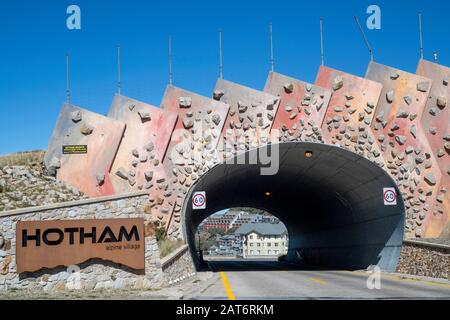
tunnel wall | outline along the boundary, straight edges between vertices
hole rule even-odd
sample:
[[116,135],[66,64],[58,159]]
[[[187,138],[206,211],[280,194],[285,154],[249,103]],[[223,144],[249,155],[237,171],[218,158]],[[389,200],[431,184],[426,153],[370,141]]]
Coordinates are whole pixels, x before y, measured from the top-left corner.
[[[296,261],[295,249],[299,249],[308,264],[333,268],[360,269],[375,265],[387,271],[395,271],[402,243],[404,227],[404,206],[400,195],[396,206],[385,206],[383,200],[383,188],[388,187],[398,188],[384,170],[368,160],[352,152],[331,145],[295,142],[279,144],[279,170],[276,175],[266,176],[260,174],[261,165],[251,164],[221,164],[214,167],[191,188],[184,206],[184,236],[191,249],[194,261],[198,262],[195,250],[195,233],[198,226],[206,217],[223,209],[235,207],[251,207],[263,209],[278,217],[287,227],[290,239],[288,260]],[[192,210],[191,195],[196,191],[206,191],[207,205],[206,210]],[[238,156],[240,157],[252,157],[258,152],[267,152],[268,146]],[[305,151],[313,151],[313,158],[305,158]],[[268,191],[272,194],[269,198],[263,194]]]

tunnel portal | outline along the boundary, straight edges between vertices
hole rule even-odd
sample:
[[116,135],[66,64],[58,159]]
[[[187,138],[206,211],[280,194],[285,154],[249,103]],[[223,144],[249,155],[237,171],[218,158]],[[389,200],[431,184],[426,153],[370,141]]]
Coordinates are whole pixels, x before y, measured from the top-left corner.
[[[250,207],[265,210],[278,217],[288,229],[289,241],[288,261],[297,262],[299,253],[309,265],[339,269],[364,269],[372,265],[378,265],[383,271],[395,271],[403,241],[405,214],[404,204],[396,184],[384,170],[374,163],[357,154],[336,146],[303,142],[279,143],[279,171],[273,175],[261,175],[261,164],[238,164],[259,154],[270,154],[270,145],[249,151],[236,157],[235,164],[222,163],[215,166],[199,179],[189,192],[183,207],[183,231],[194,261],[198,267],[198,256],[195,250],[195,233],[199,224],[210,215],[221,210],[233,207]],[[198,191],[206,191],[206,209],[193,210],[191,199],[193,194]],[[383,198],[383,188],[395,188],[397,195],[397,205],[386,206]]]

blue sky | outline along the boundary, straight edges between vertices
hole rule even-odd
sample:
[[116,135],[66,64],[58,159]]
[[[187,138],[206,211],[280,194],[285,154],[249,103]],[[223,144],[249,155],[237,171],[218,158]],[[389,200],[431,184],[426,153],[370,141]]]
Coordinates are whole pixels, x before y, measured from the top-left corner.
[[[369,58],[353,18],[357,14],[364,25],[367,17],[366,8],[371,4],[380,5],[382,13],[382,30],[365,30],[375,50],[375,61],[414,72],[418,61],[417,11],[423,11],[425,58],[432,60],[434,50],[439,51],[439,62],[450,66],[450,49],[448,17],[450,2],[437,0],[423,1],[253,1],[196,1],[80,0],[66,1],[44,0],[35,1],[3,0],[0,5],[0,114],[0,154],[35,149],[45,149],[61,106],[65,99],[65,52],[70,51],[72,55],[72,103],[105,115],[116,91],[116,45],[122,46],[122,94],[159,106],[168,78],[167,37],[172,33],[174,57],[174,85],[205,95],[210,96],[218,75],[218,55],[217,30],[223,28],[224,78],[258,89],[262,89],[270,67],[269,58],[268,24],[273,23],[276,71],[312,82],[320,63],[319,30],[319,17],[324,16],[326,65],[362,76],[365,72]],[[82,30],[69,31],[66,27],[66,9],[71,3],[81,7]]]

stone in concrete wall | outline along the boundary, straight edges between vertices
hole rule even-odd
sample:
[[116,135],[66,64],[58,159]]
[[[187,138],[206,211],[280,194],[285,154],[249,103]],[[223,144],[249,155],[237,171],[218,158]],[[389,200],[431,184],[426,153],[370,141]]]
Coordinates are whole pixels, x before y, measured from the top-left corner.
[[180,281],[182,281],[194,275],[195,273],[195,268],[187,245],[180,248],[174,252],[164,259],[162,263],[162,267],[165,277],[169,284],[174,284]]
[[[136,196],[130,197],[115,197],[110,200],[94,202],[92,200],[80,201],[78,205],[46,209],[42,207],[33,212],[17,215],[8,215],[8,211],[0,216],[0,244],[0,290],[17,289],[39,289],[52,291],[65,290],[72,288],[87,290],[91,289],[160,287],[164,281],[156,238],[152,235],[147,235],[145,239],[145,270],[137,271],[111,262],[94,259],[70,268],[63,267],[43,270],[37,272],[17,274],[16,269],[16,225],[18,221],[95,219],[132,218],[144,217],[145,221],[148,221],[148,215],[144,213],[143,207],[148,203],[148,194],[141,193]],[[72,273],[79,270],[79,274]],[[70,287],[70,283],[75,285]]]
[[434,247],[429,245],[421,244],[405,243],[402,249],[397,269],[397,272],[408,274],[446,279],[450,280],[450,245],[446,248],[442,247],[443,248]]

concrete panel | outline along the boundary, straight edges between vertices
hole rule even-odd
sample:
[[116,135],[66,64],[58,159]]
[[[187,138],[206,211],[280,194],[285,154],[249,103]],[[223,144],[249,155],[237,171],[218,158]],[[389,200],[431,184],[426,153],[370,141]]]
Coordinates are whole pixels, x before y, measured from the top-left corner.
[[424,113],[425,106],[427,102],[432,84],[430,79],[405,72],[394,68],[371,62],[366,73],[366,78],[383,84],[383,90],[375,112],[375,117],[372,123],[372,128],[386,160],[388,171],[396,181],[403,195],[407,212],[406,237],[419,237],[427,234],[428,222],[434,210],[441,180],[441,173],[431,147],[420,122]]
[[374,111],[380,96],[382,88],[381,84],[327,67],[321,65],[315,84],[334,91],[321,126],[325,142],[337,145],[357,153],[376,163],[382,167],[385,165],[380,149],[376,142],[373,134],[370,129],[370,125],[374,115]]
[[[450,190],[450,94],[450,68],[424,60],[420,60],[417,70],[417,74],[431,79],[433,83],[421,121],[422,126],[426,137],[436,158],[442,177],[441,184],[438,191],[437,204],[434,208],[433,213],[429,219],[427,228],[424,236],[433,238],[438,236],[449,237],[450,223],[450,197],[448,193]],[[445,230],[446,225],[448,229]]]
[[322,134],[321,127],[331,96],[331,91],[321,87],[314,85],[274,72],[270,72],[265,85],[264,91],[273,95],[280,97],[280,103],[273,123],[272,130],[277,129],[280,133],[279,140],[283,142],[290,141],[313,141],[318,142],[322,141]]
[[[264,145],[271,140],[270,136],[270,132],[279,104],[279,98],[273,95],[246,87],[223,79],[218,79],[214,90],[213,97],[222,102],[227,103],[230,107],[230,111],[226,120],[223,133],[224,141],[227,145],[225,151],[219,148],[219,151],[224,152],[226,157],[231,157],[238,152],[244,152],[248,149]],[[245,140],[235,146],[236,140],[239,136]]]
[[[167,149],[170,138],[178,117],[176,113],[169,112],[133,99],[122,96],[116,96],[113,101],[108,114],[110,118],[122,121],[126,124],[126,130],[112,168],[111,173],[111,180],[114,186],[116,193],[121,193],[142,190],[146,190],[150,191],[156,188],[155,181],[159,178],[164,176],[164,170],[161,165],[163,159]],[[120,170],[125,170],[127,176],[124,178],[117,175]],[[151,173],[155,180],[148,178]]]
[[[57,179],[76,187],[87,195],[93,197],[111,195],[115,193],[113,186],[108,174],[111,168],[115,155],[117,151],[126,125],[122,122],[105,117],[73,105],[64,104],[59,115],[56,125],[52,134],[45,158],[45,163],[48,169],[59,162],[60,168],[57,172]],[[64,145],[87,145],[87,154],[63,154],[62,149]]]
[[180,218],[180,212],[183,199],[191,185],[203,174],[220,160],[220,156],[216,149],[221,142],[221,135],[230,107],[225,103],[201,96],[183,89],[168,85],[161,103],[161,109],[179,115],[174,130],[170,140],[166,156],[163,162],[164,168],[168,175],[169,190],[173,193],[171,199],[175,204],[175,212],[169,228],[169,233],[175,232],[179,228]]

